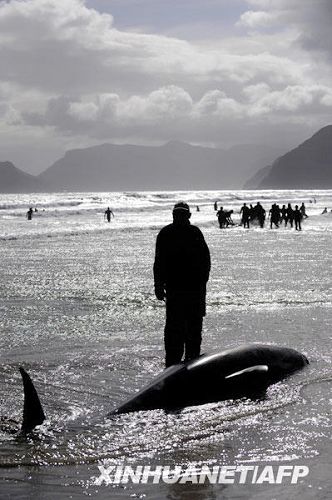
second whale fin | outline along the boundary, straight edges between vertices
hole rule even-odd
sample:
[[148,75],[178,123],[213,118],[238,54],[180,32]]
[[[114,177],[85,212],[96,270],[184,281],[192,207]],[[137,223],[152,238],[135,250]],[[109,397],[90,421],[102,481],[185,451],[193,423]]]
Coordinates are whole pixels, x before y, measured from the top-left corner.
[[32,431],[37,425],[41,425],[46,418],[38,395],[33,383],[28,373],[21,366],[19,369],[22,377],[24,392],[24,398],[23,419],[21,429],[21,434],[26,434]]

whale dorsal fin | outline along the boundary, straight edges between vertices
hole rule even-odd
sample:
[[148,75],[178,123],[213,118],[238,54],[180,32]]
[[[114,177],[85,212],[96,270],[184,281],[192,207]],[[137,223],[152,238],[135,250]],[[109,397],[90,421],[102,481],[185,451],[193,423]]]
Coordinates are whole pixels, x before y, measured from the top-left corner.
[[42,424],[45,419],[45,415],[36,390],[32,381],[28,373],[21,367],[19,368],[22,378],[23,382],[24,394],[24,398],[23,419],[21,429],[21,433],[25,434],[30,432],[38,425]]
[[237,377],[248,374],[259,373],[266,373],[268,370],[268,366],[266,365],[256,365],[247,368],[230,374],[225,377],[225,379],[227,379]]

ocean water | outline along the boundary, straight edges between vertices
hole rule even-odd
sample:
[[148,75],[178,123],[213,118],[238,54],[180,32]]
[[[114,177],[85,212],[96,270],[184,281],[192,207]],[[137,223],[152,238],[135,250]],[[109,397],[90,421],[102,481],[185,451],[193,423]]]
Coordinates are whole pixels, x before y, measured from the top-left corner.
[[[20,422],[23,396],[18,366],[23,365],[32,375],[48,419],[26,442],[0,430],[0,498],[86,498],[210,499],[229,498],[290,499],[326,499],[331,497],[331,346],[332,300],[331,288],[332,191],[211,191],[116,193],[68,193],[25,195],[0,195],[0,415]],[[171,206],[181,199],[191,204],[192,222],[201,228],[211,251],[212,267],[208,290],[202,352],[212,352],[250,342],[261,342],[292,347],[306,354],[311,362],[308,368],[269,388],[264,399],[229,401],[184,409],[180,414],[167,414],[161,410],[105,418],[106,414],[163,369],[163,346],[164,306],[154,298],[152,269],[156,236],[160,228],[171,221]],[[98,464],[203,466],[224,465],[306,465],[310,474],[296,484],[226,484],[222,485],[168,484],[97,486]],[[244,201],[251,203],[261,202],[267,210],[274,201],[281,204],[306,202],[308,216],[301,232],[282,227],[275,229],[253,227],[248,230],[239,226],[239,210]],[[219,230],[213,206],[215,200],[234,213],[235,227]],[[109,224],[103,218],[108,205],[116,215]],[[28,206],[38,209],[30,222],[26,220]],[[329,213],[321,215],[326,206]]]

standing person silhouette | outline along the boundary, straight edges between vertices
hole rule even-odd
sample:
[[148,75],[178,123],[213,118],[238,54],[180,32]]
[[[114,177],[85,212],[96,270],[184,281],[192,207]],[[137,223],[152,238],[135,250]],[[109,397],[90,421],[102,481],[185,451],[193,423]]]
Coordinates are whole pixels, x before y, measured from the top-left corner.
[[260,227],[262,228],[264,227],[266,212],[262,205],[260,203],[258,201],[255,207],[254,206],[255,214],[259,222]]
[[300,209],[299,209],[298,205],[295,206],[294,215],[295,229],[300,231],[302,230],[301,225],[301,221],[303,217],[303,216]]
[[112,221],[111,220],[111,215],[112,215],[114,219],[114,214],[110,208],[108,207],[105,212],[106,217],[108,222]]
[[289,221],[291,227],[293,227],[294,217],[294,211],[291,205],[291,203],[288,203],[287,208],[287,216],[285,222],[285,228],[287,225]]
[[219,207],[221,208],[217,211],[216,215],[218,219],[219,225],[220,228],[224,228],[226,224],[226,212],[224,212],[223,207]]
[[306,208],[304,203],[303,201],[299,209],[301,213],[303,218],[308,218],[308,215],[306,213]]
[[241,223],[242,224],[244,228],[249,228],[250,214],[250,208],[244,203],[240,210],[240,214],[242,214]]
[[184,352],[186,361],[198,357],[200,353],[202,326],[206,310],[206,284],[209,278],[210,266],[210,254],[209,249],[199,228],[190,224],[191,213],[189,207],[186,203],[180,202],[173,207],[173,222],[161,229],[157,237],[154,266],[154,278],[155,294],[158,300],[166,300],[166,321],[164,333],[164,338],[166,355],[165,362],[166,367],[180,363]]
[[26,216],[28,220],[32,220],[33,211],[32,207],[30,207],[26,214]]
[[280,216],[280,211],[279,204],[278,206],[275,202],[271,207],[270,212],[269,210],[270,218],[270,227],[272,230],[272,224],[274,224],[276,228],[279,228]]

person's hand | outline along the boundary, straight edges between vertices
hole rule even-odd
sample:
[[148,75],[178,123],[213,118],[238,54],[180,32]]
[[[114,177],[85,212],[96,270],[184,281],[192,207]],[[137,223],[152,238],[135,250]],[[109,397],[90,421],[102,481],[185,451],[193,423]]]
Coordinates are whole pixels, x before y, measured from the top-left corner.
[[159,285],[157,286],[155,286],[155,295],[157,299],[161,301],[165,299],[165,291],[163,286]]

